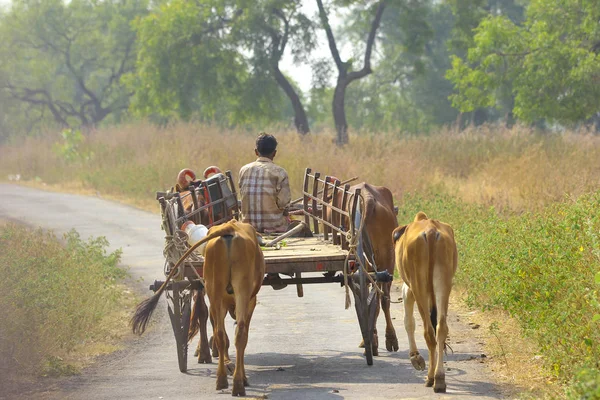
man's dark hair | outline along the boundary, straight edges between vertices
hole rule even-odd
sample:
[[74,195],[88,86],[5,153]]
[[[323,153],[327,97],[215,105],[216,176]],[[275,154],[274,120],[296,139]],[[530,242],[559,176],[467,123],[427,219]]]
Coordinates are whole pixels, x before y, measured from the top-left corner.
[[268,156],[272,154],[276,149],[278,144],[276,138],[272,135],[264,133],[261,133],[256,140],[256,148],[258,152],[262,156]]

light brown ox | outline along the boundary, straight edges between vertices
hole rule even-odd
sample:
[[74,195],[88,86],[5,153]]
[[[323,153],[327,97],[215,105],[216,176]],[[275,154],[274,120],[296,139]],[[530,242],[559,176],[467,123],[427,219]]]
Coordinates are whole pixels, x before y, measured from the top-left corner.
[[424,325],[424,334],[429,354],[429,365],[426,386],[433,387],[435,393],[446,392],[445,374],[443,364],[443,354],[448,333],[447,313],[453,278],[456,271],[458,258],[452,227],[440,221],[429,219],[424,212],[419,212],[412,223],[395,229],[394,234],[396,266],[404,282],[402,290],[405,315],[404,321],[409,341],[411,363],[418,370],[425,370],[425,362],[417,348],[414,335],[415,330],[414,307],[415,300]]
[[[233,376],[232,396],[244,396],[248,381],[245,373],[244,354],[248,339],[249,324],[256,304],[256,296],[261,286],[265,270],[264,258],[257,240],[256,232],[252,226],[235,220],[212,227],[207,236],[190,248],[182,258],[183,259],[200,244],[207,243],[204,253],[204,275],[207,293],[210,303],[210,314],[215,323],[214,334],[219,354],[216,390],[228,388],[227,372],[230,362],[226,346],[225,317],[228,311],[235,310],[237,324],[235,341],[236,351],[236,361]],[[175,273],[171,272],[162,286],[151,298],[146,300],[139,305],[131,321],[135,333],[143,333],[160,296]],[[176,270],[179,263],[172,270]]]
[[255,229],[249,224],[233,220],[227,223],[212,228],[208,236],[219,236],[219,238],[211,240],[207,243],[205,251],[204,272],[206,287],[206,292],[210,302],[210,315],[215,324],[214,329],[214,335],[219,354],[216,390],[228,388],[226,364],[230,362],[227,350],[227,338],[225,330],[225,317],[228,311],[235,313],[236,323],[235,345],[236,349],[236,360],[233,378],[232,396],[245,395],[245,387],[248,383],[244,367],[244,354],[248,338],[248,331],[251,319],[256,303],[256,296],[261,287],[265,271],[264,258],[258,242]]
[[[394,245],[392,239],[392,233],[398,225],[391,192],[387,187],[371,185],[365,182],[351,186],[349,190],[352,194],[359,188],[365,201],[365,225],[363,229],[367,234],[373,253],[374,262],[380,271],[387,270],[392,276],[394,272]],[[392,282],[378,283],[383,292],[383,296],[379,296],[381,305],[386,321],[386,350],[391,351],[398,351],[398,342],[395,330],[393,326],[390,311],[390,293]],[[373,355],[378,356],[378,337],[376,327],[373,336],[372,347]],[[341,203],[339,198],[333,201],[338,207]],[[348,226],[347,218],[344,218],[343,225]],[[379,314],[378,310],[374,321],[376,321]],[[365,347],[363,342],[359,347]]]

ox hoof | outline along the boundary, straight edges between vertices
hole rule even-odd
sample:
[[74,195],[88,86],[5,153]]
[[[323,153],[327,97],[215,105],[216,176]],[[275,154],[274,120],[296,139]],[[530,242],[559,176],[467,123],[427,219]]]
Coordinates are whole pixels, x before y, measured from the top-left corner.
[[426,383],[425,381],[425,385],[426,387],[430,387],[434,386],[434,379],[432,378],[427,378]]
[[391,352],[392,351],[396,352],[399,350],[399,346],[398,341],[396,336],[392,336],[394,337],[386,337],[386,347],[387,351]]
[[235,368],[235,364],[233,363],[230,363],[226,364],[227,373],[230,375],[233,375]]
[[207,364],[211,364],[212,362],[212,358],[209,351],[208,353],[198,357],[198,363],[201,364],[203,363]]
[[212,353],[212,357],[218,358],[218,349],[216,345],[216,343],[213,339],[213,337],[212,336],[209,340],[209,348],[211,349]]
[[233,383],[232,396],[246,396],[246,392],[245,390],[244,383],[242,382],[235,382]]
[[444,375],[439,377],[435,377],[433,388],[435,393],[445,393],[446,391],[446,386],[445,379]]
[[[411,362],[413,366],[416,370],[424,370],[426,366],[425,364],[425,360],[423,358],[420,354],[415,354],[410,357]],[[433,379],[432,382],[430,386],[433,384]]]
[[227,375],[223,375],[225,376],[219,376],[217,377],[216,390],[218,390],[227,389],[228,387]]
[[194,357],[198,357],[199,353],[199,351],[197,348],[194,353]]
[[364,348],[365,347],[364,344],[364,340],[362,340],[359,345],[358,347],[360,348]]

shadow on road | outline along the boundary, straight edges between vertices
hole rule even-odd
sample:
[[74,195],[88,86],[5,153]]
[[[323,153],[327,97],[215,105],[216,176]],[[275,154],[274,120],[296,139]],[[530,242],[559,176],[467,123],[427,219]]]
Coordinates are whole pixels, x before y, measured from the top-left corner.
[[[322,351],[327,355],[303,355],[279,353],[267,353],[249,354],[245,356],[246,370],[251,386],[247,390],[249,396],[261,397],[267,395],[269,399],[280,398],[307,398],[330,399],[345,398],[348,393],[348,387],[361,386],[361,392],[374,390],[372,397],[377,397],[379,388],[397,388],[399,396],[403,397],[411,393],[401,391],[405,384],[422,388],[413,395],[420,397],[427,394],[434,395],[433,389],[423,387],[427,371],[416,371],[411,365],[407,350],[394,353],[381,352],[379,357],[375,357],[373,366],[368,366],[357,348],[357,352],[338,352],[331,350]],[[504,398],[491,383],[469,380],[467,369],[461,368],[461,364],[477,362],[474,355],[456,354],[450,356],[447,365],[446,379],[448,386],[448,395],[495,398],[499,399]],[[190,359],[187,374],[207,377],[208,373],[216,381],[216,358],[213,364],[194,364],[194,359]],[[426,351],[422,356],[427,357]]]

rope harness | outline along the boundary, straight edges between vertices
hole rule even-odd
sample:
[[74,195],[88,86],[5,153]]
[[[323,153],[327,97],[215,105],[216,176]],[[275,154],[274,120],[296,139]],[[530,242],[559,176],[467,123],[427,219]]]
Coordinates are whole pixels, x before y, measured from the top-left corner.
[[[178,262],[182,255],[189,249],[189,245],[187,243],[188,236],[184,231],[176,230],[174,235],[165,235],[165,245],[163,250],[163,254],[165,258],[165,275],[167,272],[167,268],[170,264],[172,265]],[[204,259],[195,252],[191,252],[188,256],[182,266],[189,265],[199,279],[201,278],[195,268],[193,268],[191,262],[200,262]]]

